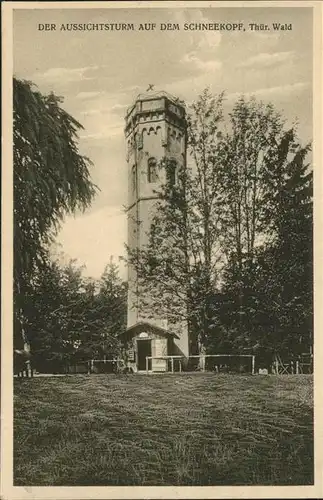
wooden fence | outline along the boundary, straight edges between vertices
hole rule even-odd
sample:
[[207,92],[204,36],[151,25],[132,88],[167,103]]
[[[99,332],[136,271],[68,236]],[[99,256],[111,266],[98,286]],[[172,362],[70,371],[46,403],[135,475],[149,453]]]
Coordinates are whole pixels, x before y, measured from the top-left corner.
[[[236,366],[245,368],[245,365],[239,359],[245,360],[246,357],[251,360],[250,373],[255,374],[255,355],[230,355],[218,354],[214,355],[208,354],[210,355],[194,355],[186,357],[177,355],[159,356],[146,356],[146,373],[149,373],[149,361],[155,359],[170,361],[170,370],[167,362],[166,371],[173,373],[176,371],[181,372],[185,369],[185,371],[193,371],[191,372],[199,371],[203,372],[210,371],[214,371],[218,372],[221,371],[221,366],[228,366],[223,363],[213,364],[213,370],[208,370],[207,361],[212,359],[217,360],[223,360],[227,358],[235,358],[237,362]],[[194,360],[198,363],[191,363],[190,367],[190,360]],[[177,362],[178,370],[175,370],[175,362]]]

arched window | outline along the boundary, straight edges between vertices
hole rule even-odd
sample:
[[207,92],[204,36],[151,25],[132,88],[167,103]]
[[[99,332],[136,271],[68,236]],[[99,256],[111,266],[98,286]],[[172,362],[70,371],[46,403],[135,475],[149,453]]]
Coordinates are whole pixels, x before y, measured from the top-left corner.
[[137,169],[136,165],[133,165],[132,170],[132,187],[134,192],[136,191],[137,187]]
[[168,164],[167,169],[167,173],[168,181],[171,186],[174,186],[176,183],[177,165],[176,160],[172,159],[171,159]]
[[157,166],[157,162],[155,158],[149,158],[148,163],[148,172],[147,174],[149,183],[156,183],[158,180]]

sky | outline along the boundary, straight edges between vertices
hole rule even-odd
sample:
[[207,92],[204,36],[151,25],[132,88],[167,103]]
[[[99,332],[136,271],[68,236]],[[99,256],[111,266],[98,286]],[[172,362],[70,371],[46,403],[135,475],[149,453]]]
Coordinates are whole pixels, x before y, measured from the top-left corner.
[[[255,8],[219,7],[203,9],[191,8],[140,8],[126,9],[120,8],[98,9],[38,9],[18,10],[14,11],[14,73],[16,77],[33,81],[43,93],[53,92],[64,98],[63,107],[83,125],[79,142],[80,152],[92,159],[91,175],[93,182],[101,189],[89,210],[66,218],[57,237],[57,247],[69,258],[77,259],[78,264],[86,266],[83,274],[98,278],[111,258],[117,263],[120,256],[124,255],[124,244],[126,240],[126,217],[124,211],[126,205],[127,187],[124,129],[124,118],[126,110],[134,101],[137,95],[145,91],[150,83],[155,84],[155,90],[164,90],[190,103],[207,86],[215,93],[225,91],[228,111],[240,94],[254,95],[260,100],[273,103],[284,115],[289,123],[299,122],[299,135],[303,143],[312,141],[312,12],[310,8],[287,8],[267,7]],[[134,23],[136,31],[60,31],[61,23]],[[245,31],[184,31],[183,27],[186,22],[244,23]],[[181,30],[160,31],[160,23],[180,23]],[[271,23],[292,24],[292,30],[273,31]],[[58,25],[55,31],[39,31],[39,23],[50,23]],[[138,31],[139,23],[156,23],[156,30]],[[249,23],[268,24],[269,30],[249,30]],[[125,267],[120,262],[121,275],[125,278]]]

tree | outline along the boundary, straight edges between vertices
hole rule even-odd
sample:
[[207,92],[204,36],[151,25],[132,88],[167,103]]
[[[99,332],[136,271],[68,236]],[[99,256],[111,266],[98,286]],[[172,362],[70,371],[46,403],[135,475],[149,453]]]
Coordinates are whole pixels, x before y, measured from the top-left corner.
[[277,113],[272,105],[259,102],[254,98],[247,99],[242,96],[235,104],[229,115],[227,130],[219,146],[222,152],[222,160],[217,188],[223,193],[224,201],[221,206],[221,219],[222,227],[224,234],[222,249],[228,260],[234,261],[238,269],[242,269],[243,264],[247,262],[252,265],[255,250],[259,244],[263,244],[268,235],[268,221],[264,214],[268,212],[268,205],[272,202],[271,179],[272,171],[276,159],[277,145],[284,133],[282,117]]
[[[272,235],[268,218],[273,197],[271,173],[275,166],[278,143],[284,135],[284,120],[271,104],[265,104],[252,97],[248,99],[242,96],[234,105],[228,117],[218,148],[221,152],[221,161],[218,166],[217,189],[223,196],[219,209],[221,229],[221,251],[225,261],[221,275],[221,286],[222,298],[217,301],[212,300],[213,318],[213,332],[210,341],[210,348],[214,349],[215,341],[228,347],[227,339],[230,338],[231,349],[237,352],[246,347],[255,344],[254,335],[264,318],[259,312],[259,297],[254,294],[253,285],[259,272],[257,257],[270,239]],[[221,303],[225,304],[226,316],[225,323],[219,323],[219,318],[224,316],[221,313]]]
[[139,285],[138,290],[139,307],[145,310],[146,314],[157,310],[159,315],[166,317],[170,326],[175,328],[179,321],[185,321],[189,327],[192,351],[196,352],[205,344],[210,324],[210,301],[217,279],[217,267],[221,258],[219,241],[221,233],[219,212],[218,208],[224,196],[217,188],[222,151],[218,147],[222,117],[223,94],[213,97],[207,89],[192,106],[192,112],[188,120],[187,142],[191,162],[178,170],[175,185],[171,173],[173,167],[172,162],[165,158],[160,162],[159,168],[166,170],[165,183],[161,185],[158,192],[160,200],[151,226],[149,243],[144,249],[128,249],[128,262],[135,270]]
[[294,129],[287,131],[278,147],[278,157],[275,163],[276,167],[271,176],[273,197],[270,212],[267,217],[273,236],[265,255],[266,271],[265,282],[263,286],[267,293],[271,307],[271,315],[275,326],[275,346],[277,351],[284,352],[288,355],[292,352],[308,352],[312,344],[313,322],[313,205],[312,201],[313,191],[313,185],[312,172],[306,158],[310,150],[310,145],[300,146]]
[[37,279],[34,283],[32,294],[28,294],[27,311],[25,323],[32,346],[34,363],[39,370],[65,370],[67,365],[82,361],[87,361],[94,358],[101,359],[105,356],[112,357],[118,355],[120,348],[120,333],[126,328],[126,287],[119,277],[118,268],[111,262],[106,268],[101,278],[97,280],[86,278],[82,274],[83,268],[77,266],[75,261],[70,261],[66,266],[60,266],[57,261],[53,261],[37,275]]
[[15,339],[19,344],[21,339],[26,342],[29,337],[24,325],[26,313],[26,295],[31,291],[35,277],[48,258],[48,245],[52,239],[64,215],[89,206],[97,189],[90,180],[90,160],[78,153],[77,135],[82,126],[61,107],[62,99],[53,94],[43,95],[35,89],[32,83],[14,78],[13,83],[14,159],[14,279]]
[[262,238],[254,248],[252,256],[247,252],[239,254],[239,245],[232,247],[231,260],[226,271],[224,291],[239,299],[232,301],[228,315],[231,319],[231,328],[237,332],[231,346],[237,350],[257,346],[258,352],[290,354],[299,350],[308,350],[312,332],[312,278],[313,274],[312,241],[312,174],[305,160],[310,148],[309,144],[304,147],[300,145],[294,129],[288,129],[272,136],[263,159],[261,183],[262,189],[262,196],[260,208],[260,218]]
[[126,329],[127,297],[127,286],[121,279],[119,275],[119,268],[112,261],[106,266],[102,275],[99,280],[85,280],[83,286],[83,295],[84,301],[82,305],[82,310],[78,312],[79,321],[82,323],[78,325],[79,335],[79,345],[75,356],[80,359],[93,359],[114,358],[120,354],[121,348],[120,334]]
[[120,351],[121,347],[120,338],[120,334],[125,331],[127,319],[127,284],[119,277],[119,268],[111,261],[105,268],[98,285],[99,292],[97,296],[97,303],[102,325],[99,328],[99,338],[101,355],[105,355],[116,356]]
[[[223,94],[215,98],[206,90],[192,106],[188,121],[188,140],[189,164],[180,171],[175,185],[167,181],[159,190],[160,201],[150,231],[149,243],[144,248],[128,250],[130,264],[137,272],[140,306],[153,315],[154,310],[173,320],[174,326],[180,317],[187,321],[195,349],[204,347],[210,350],[221,348],[237,352],[261,343],[265,350],[274,345],[280,349],[283,344],[278,338],[287,338],[287,329],[295,327],[292,317],[293,291],[295,283],[290,287],[289,310],[285,308],[279,319],[275,316],[274,297],[278,286],[284,286],[282,264],[290,275],[292,266],[288,248],[293,243],[297,257],[297,278],[299,287],[306,273],[311,276],[311,258],[305,243],[311,234],[311,179],[304,161],[309,148],[300,146],[294,129],[286,130],[283,117],[270,105],[241,97],[225,120],[223,116]],[[304,288],[299,290],[300,311],[306,303],[303,321],[309,318],[311,298]],[[268,265],[271,270],[270,282],[275,282],[270,302],[265,292],[269,277]],[[159,168],[171,168],[165,158]],[[284,314],[284,335],[279,325]],[[301,244],[297,244],[301,231]]]

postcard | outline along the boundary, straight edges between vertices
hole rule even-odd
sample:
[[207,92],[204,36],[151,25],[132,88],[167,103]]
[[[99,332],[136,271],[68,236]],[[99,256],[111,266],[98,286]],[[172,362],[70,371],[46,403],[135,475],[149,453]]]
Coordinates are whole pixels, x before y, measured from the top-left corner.
[[3,2],[3,169],[2,267],[3,273],[1,494],[3,499],[112,499],[319,498],[322,494],[322,396],[319,385],[322,368],[321,314],[322,284],[322,142],[322,2],[137,2]]

